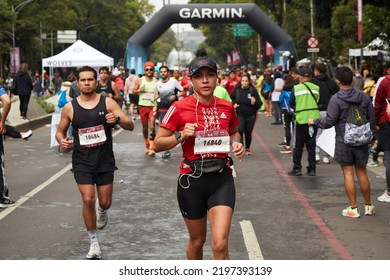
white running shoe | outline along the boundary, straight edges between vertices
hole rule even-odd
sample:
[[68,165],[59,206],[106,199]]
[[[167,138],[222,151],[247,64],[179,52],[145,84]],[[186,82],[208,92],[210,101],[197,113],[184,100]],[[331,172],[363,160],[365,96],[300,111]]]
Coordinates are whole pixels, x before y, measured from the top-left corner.
[[26,140],[31,137],[33,133],[32,134],[32,130],[28,130],[27,132],[21,132],[20,134],[23,139]]
[[87,255],[86,256],[87,259],[101,259],[101,252],[100,247],[98,243],[99,242],[94,242],[92,243],[91,243],[89,251]]
[[316,154],[315,157],[316,162],[319,162],[320,160],[320,155],[318,154]]
[[323,159],[323,163],[328,164],[330,163],[329,157],[324,156]]
[[379,196],[377,200],[381,202],[386,202],[390,203],[390,196],[387,191],[387,190],[380,196]]

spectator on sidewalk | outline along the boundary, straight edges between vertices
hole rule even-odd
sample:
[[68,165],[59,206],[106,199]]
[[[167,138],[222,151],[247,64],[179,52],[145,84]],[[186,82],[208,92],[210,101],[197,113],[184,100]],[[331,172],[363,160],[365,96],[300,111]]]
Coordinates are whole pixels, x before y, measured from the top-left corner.
[[27,115],[28,107],[33,87],[32,80],[28,72],[28,64],[26,63],[21,63],[19,70],[15,77],[15,94],[19,96],[20,104],[19,109],[20,111],[20,115],[23,120],[28,120]]
[[[326,118],[319,120],[318,127],[325,129],[335,126],[336,136],[335,152],[334,159],[339,162],[344,175],[344,183],[345,189],[349,202],[349,206],[342,211],[342,216],[353,218],[359,218],[360,214],[357,206],[356,191],[354,176],[354,172],[357,177],[361,192],[363,196],[365,204],[365,215],[371,216],[375,214],[375,206],[371,204],[370,191],[370,183],[367,175],[366,168],[369,156],[368,151],[368,144],[357,146],[349,146],[344,143],[345,125],[347,119],[349,104],[357,104],[360,108],[363,114],[371,124],[371,129],[374,130],[374,110],[372,104],[368,95],[361,91],[352,88],[353,74],[352,70],[347,67],[338,67],[336,74],[337,84],[341,90],[330,99]],[[313,121],[309,119],[309,124],[314,125]]]
[[9,96],[2,86],[0,84],[0,100],[2,104],[2,112],[0,116],[0,208],[4,208],[15,205],[15,202],[9,199],[9,191],[7,183],[5,176],[4,151],[4,135],[6,132],[6,127],[5,122],[11,107],[11,101]]

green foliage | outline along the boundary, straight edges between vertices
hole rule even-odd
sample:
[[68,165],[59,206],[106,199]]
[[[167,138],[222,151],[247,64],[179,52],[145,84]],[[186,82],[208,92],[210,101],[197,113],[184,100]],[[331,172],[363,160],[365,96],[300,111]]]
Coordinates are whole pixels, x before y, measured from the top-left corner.
[[46,99],[50,97],[39,97],[37,98],[36,99],[37,103],[47,112],[45,113],[53,113],[55,111],[55,107],[52,103],[46,102]]

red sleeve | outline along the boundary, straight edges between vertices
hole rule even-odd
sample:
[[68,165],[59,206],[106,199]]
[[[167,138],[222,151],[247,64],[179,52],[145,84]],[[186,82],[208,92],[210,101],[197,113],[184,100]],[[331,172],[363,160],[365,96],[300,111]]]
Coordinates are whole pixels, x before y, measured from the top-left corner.
[[174,102],[170,107],[167,112],[162,121],[160,125],[162,127],[170,130],[174,132],[179,131],[180,131],[180,123],[181,115],[179,106],[176,105],[178,105],[177,102]]

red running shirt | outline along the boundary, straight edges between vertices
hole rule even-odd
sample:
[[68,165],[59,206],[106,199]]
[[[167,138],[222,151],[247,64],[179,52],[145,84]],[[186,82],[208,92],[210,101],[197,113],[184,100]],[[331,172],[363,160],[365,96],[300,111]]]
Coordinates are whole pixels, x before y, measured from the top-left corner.
[[[235,111],[231,102],[218,98],[214,97],[214,101],[210,104],[197,103],[196,99],[193,95],[188,98],[183,99],[172,104],[162,121],[160,126],[170,130],[173,132],[184,130],[185,124],[188,123],[198,123],[197,131],[203,131],[224,130],[228,133],[230,128],[238,127],[238,120]],[[194,154],[195,137],[190,137],[182,144],[183,156],[186,159],[190,161],[201,158],[201,154]],[[208,153],[206,154],[202,154],[204,158],[226,158],[229,153]],[[181,174],[187,173],[191,170],[182,162],[179,169]]]

